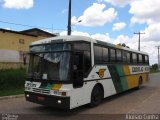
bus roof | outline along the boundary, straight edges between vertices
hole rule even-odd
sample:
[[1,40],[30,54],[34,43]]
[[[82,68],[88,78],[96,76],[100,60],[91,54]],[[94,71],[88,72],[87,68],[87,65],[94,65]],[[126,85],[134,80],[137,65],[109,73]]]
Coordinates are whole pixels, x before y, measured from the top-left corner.
[[71,35],[73,36],[58,36],[44,39],[37,41],[31,43],[31,45],[35,45],[40,44],[50,43],[56,40],[63,40],[64,42],[67,41],[81,41],[79,40],[83,41],[81,40],[91,42],[92,38],[87,37],[83,36],[75,36]]
[[82,36],[78,36],[72,35],[70,36],[58,36],[44,39],[37,41],[31,43],[31,47],[33,45],[45,44],[50,43],[54,41],[63,40],[63,42],[68,41],[83,41],[96,43],[101,45],[108,46],[114,48],[122,49],[128,51],[139,53],[143,54],[147,54],[148,53],[132,49],[118,45],[117,45],[110,43],[109,43],[105,41],[93,39],[89,37]]

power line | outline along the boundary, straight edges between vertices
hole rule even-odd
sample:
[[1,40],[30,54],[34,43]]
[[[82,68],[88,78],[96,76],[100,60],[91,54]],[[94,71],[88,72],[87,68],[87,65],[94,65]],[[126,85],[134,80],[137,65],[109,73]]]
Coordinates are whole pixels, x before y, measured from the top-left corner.
[[141,34],[145,34],[146,33],[137,32],[139,33],[135,33],[133,34],[138,34],[139,36],[138,49],[140,52],[140,42],[141,36],[140,38]]
[[45,29],[56,30],[66,30],[64,29],[53,29],[53,27],[51,28],[46,27],[34,26],[24,24],[16,23],[11,22],[3,21],[0,20],[1,23],[10,24],[15,25],[28,27],[39,28]]

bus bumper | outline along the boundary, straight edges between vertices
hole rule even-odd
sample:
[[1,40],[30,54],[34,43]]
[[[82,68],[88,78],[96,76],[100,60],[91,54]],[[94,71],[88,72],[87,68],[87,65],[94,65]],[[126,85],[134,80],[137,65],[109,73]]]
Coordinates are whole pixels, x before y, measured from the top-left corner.
[[25,97],[27,101],[33,102],[35,103],[44,105],[58,108],[63,109],[70,109],[70,97],[61,97],[49,95],[40,94],[36,93],[29,92],[25,92]]

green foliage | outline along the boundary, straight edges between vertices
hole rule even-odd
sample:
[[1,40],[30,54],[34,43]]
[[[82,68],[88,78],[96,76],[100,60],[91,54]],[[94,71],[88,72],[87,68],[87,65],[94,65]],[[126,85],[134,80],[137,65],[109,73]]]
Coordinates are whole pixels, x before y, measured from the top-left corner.
[[158,64],[153,64],[151,68],[155,70],[158,70]]
[[150,68],[150,73],[154,73],[159,72],[158,69],[158,64],[153,64]]
[[24,88],[16,88],[12,89],[0,90],[0,96],[6,96],[15,95],[24,94]]
[[22,68],[18,68],[20,69],[12,69],[4,70],[0,70],[0,91],[9,90],[13,90],[22,89],[24,86],[25,79],[26,73],[26,69]]
[[121,44],[120,42],[118,45],[123,47],[130,48],[129,46],[128,46],[124,43]]

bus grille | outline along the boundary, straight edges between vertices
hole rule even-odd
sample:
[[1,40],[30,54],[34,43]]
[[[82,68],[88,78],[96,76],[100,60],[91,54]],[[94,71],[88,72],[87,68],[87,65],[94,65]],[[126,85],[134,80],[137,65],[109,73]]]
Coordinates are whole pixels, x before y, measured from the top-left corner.
[[32,91],[36,93],[47,94],[51,93],[50,92],[50,90],[38,88],[32,88]]

